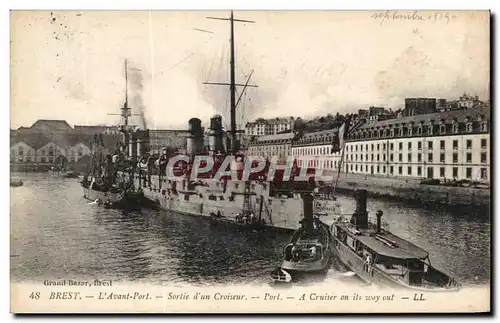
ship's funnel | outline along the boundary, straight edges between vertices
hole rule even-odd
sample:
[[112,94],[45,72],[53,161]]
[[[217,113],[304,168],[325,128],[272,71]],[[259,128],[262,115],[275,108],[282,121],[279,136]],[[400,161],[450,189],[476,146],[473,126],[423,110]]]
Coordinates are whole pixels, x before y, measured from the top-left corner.
[[313,230],[313,197],[311,194],[307,193],[303,193],[301,196],[303,201],[304,222],[304,226],[303,227],[305,228],[306,232],[312,232]]
[[193,156],[199,153],[203,150],[203,130],[201,126],[201,120],[197,118],[193,118],[188,121],[188,130],[189,134],[187,137],[186,143],[187,153],[189,156]]
[[222,122],[222,117],[217,115],[211,118],[210,121],[209,143],[209,147],[210,151],[223,151],[224,149],[223,139]]
[[129,140],[129,157],[133,160],[135,160],[137,157],[137,134],[136,132],[132,132],[128,135],[130,135]]
[[380,233],[381,231],[381,220],[383,213],[381,210],[379,210],[376,212],[377,222],[377,233]]
[[367,191],[365,190],[356,190],[355,194],[356,204],[356,209],[351,219],[351,223],[355,225],[359,228],[367,228],[368,226],[367,200]]
[[136,135],[137,155],[139,158],[143,156],[148,152],[149,152],[149,130],[137,130],[135,133]]
[[201,120],[197,118],[193,118],[188,121],[188,126],[189,126],[188,130],[190,134],[195,135],[201,135],[202,133]]

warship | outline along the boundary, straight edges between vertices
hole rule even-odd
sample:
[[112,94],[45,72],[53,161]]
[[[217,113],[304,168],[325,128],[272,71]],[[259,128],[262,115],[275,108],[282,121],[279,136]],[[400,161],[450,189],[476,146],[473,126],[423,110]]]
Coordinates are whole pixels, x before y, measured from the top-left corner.
[[[247,156],[241,148],[242,130],[237,129],[236,120],[236,112],[240,100],[236,98],[236,87],[242,87],[239,99],[248,87],[258,87],[250,84],[251,72],[243,85],[235,81],[235,55],[234,22],[255,23],[251,21],[234,18],[232,11],[229,18],[206,17],[210,19],[227,20],[230,24],[230,83],[205,82],[205,84],[229,86],[230,104],[230,129],[223,129],[221,115],[211,117],[208,135],[208,147],[204,142],[204,130],[200,119],[194,117],[188,121],[188,133],[185,153],[168,153],[166,148],[160,155],[155,155],[149,148],[149,131],[128,126],[128,119],[132,114],[126,100],[121,111],[122,120],[120,153],[134,170],[117,170],[117,176],[122,176],[130,191],[140,190],[145,197],[163,209],[173,212],[186,215],[202,216],[213,222],[223,222],[227,224],[242,225],[241,216],[252,215],[258,220],[251,223],[252,228],[260,228],[271,227],[286,230],[296,230],[302,217],[302,192],[307,189],[310,178],[315,176],[316,168],[298,167],[296,162],[291,165],[279,165],[268,160],[261,171],[244,176],[244,163],[255,163],[253,156]],[[336,204],[329,199],[320,199],[321,192],[316,192],[316,198],[320,203],[314,203],[315,211],[327,214],[336,208]],[[196,174],[199,167],[207,164],[213,164],[209,171]],[[223,176],[217,176],[219,171],[226,170],[228,157],[232,160],[229,172],[225,172]],[[85,188],[87,196],[94,192]],[[267,176],[271,172],[275,176]]]
[[[96,134],[89,140],[90,154],[90,160],[87,166],[87,171],[80,182],[83,190],[83,197],[109,208],[136,208],[147,202],[142,191],[141,187],[135,186],[133,181],[136,171],[142,174],[141,164],[135,159],[126,158],[124,145],[126,141],[119,142],[115,148],[105,147],[103,133],[98,135]],[[136,127],[128,124],[128,119],[131,115],[128,100],[128,94],[127,61],[125,61],[125,102],[122,108],[123,123],[119,128],[127,137],[133,135],[134,137],[141,136],[148,136],[148,131],[141,131]]]

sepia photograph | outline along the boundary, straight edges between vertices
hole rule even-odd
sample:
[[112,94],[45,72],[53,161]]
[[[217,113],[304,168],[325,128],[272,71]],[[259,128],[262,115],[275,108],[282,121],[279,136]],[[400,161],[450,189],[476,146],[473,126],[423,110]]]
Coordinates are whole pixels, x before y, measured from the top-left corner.
[[254,11],[230,10],[10,10],[10,312],[21,313],[485,313],[491,312],[491,274],[492,108],[490,74],[490,11],[375,10],[371,11]]

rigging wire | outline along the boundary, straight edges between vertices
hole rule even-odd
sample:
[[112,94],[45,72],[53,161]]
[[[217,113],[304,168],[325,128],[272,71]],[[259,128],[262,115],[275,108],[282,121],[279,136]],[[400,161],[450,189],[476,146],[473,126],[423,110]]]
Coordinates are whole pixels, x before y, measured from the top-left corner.
[[200,44],[198,46],[195,50],[189,53],[183,58],[175,63],[166,68],[166,69],[159,72],[158,72],[157,76],[161,75],[179,66],[193,56],[196,55],[197,52],[201,52],[199,50],[201,46],[208,44],[208,42],[212,40],[213,39],[211,35],[207,40]]

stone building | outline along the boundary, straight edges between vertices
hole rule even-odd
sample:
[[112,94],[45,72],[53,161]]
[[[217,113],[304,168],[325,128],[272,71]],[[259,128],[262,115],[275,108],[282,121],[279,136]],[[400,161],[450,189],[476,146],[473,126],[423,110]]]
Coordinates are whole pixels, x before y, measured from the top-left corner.
[[270,159],[275,156],[277,156],[279,160],[286,160],[287,157],[292,154],[291,148],[294,135],[293,133],[282,133],[284,134],[279,134],[255,137],[247,143],[247,154],[250,156],[262,156]]
[[466,179],[481,182],[490,182],[490,109],[486,106],[427,114],[421,114],[381,121],[376,123],[366,123],[350,134],[346,146],[344,170],[351,173],[407,177],[417,177],[433,179]]
[[255,136],[274,135],[279,133],[285,131],[293,129],[294,120],[293,116],[288,118],[276,118],[266,119],[260,118],[252,122],[248,122],[245,126],[245,134],[248,135]]
[[307,133],[294,141],[292,147],[292,155],[296,157],[298,166],[303,167],[315,167],[330,170],[336,170],[339,164],[341,156],[341,152],[332,152],[332,144],[339,129],[335,128],[311,133]]

